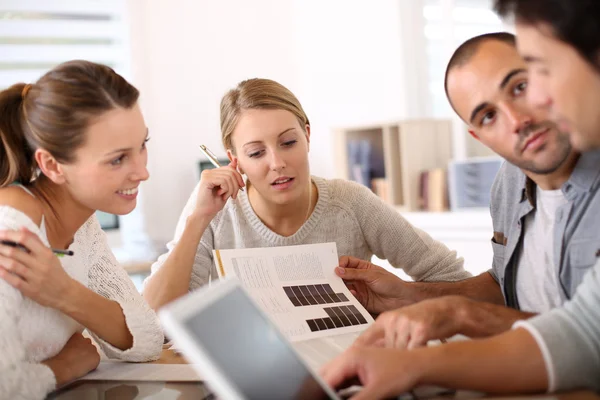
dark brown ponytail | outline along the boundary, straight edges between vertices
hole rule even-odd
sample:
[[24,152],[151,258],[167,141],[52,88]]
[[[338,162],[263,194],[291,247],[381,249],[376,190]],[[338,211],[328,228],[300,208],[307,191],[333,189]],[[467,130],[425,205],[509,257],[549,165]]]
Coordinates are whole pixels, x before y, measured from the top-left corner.
[[22,114],[22,92],[26,85],[23,82],[12,86],[0,93],[0,187],[3,187],[15,181],[28,182],[31,180],[33,169],[33,163],[32,152],[27,143],[22,126],[23,115]]

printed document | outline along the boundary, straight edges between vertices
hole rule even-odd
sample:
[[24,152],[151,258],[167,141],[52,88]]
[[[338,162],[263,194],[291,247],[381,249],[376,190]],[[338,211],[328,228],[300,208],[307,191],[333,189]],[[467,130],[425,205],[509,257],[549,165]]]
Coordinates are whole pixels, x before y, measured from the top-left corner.
[[315,244],[279,247],[223,250],[213,250],[216,267],[221,278],[236,277],[256,302],[286,336],[290,341],[294,342],[337,335],[361,332],[373,321],[371,316],[349,291],[343,281],[333,272],[338,263],[338,256],[335,242]]

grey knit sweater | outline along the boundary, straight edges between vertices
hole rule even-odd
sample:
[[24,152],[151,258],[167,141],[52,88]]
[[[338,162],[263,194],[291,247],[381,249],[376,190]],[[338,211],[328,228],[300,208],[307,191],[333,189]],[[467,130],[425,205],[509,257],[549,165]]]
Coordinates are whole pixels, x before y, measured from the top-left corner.
[[[329,242],[335,242],[339,256],[347,255],[369,260],[374,255],[382,259],[387,259],[393,267],[401,268],[415,280],[434,281],[453,281],[467,278],[471,275],[463,269],[463,260],[445,246],[408,222],[394,209],[385,203],[367,188],[354,182],[313,177],[313,181],[318,189],[318,201],[311,216],[294,235],[286,237],[277,234],[264,225],[254,212],[245,192],[239,192],[236,200],[230,199],[222,211],[217,214],[206,230],[197,249],[190,285],[191,291],[218,277],[213,261],[212,249],[224,249],[283,246]],[[192,193],[179,219],[174,238],[167,246],[168,252],[162,255],[152,266],[153,274],[161,267],[181,237],[187,218],[195,208],[198,185]]]

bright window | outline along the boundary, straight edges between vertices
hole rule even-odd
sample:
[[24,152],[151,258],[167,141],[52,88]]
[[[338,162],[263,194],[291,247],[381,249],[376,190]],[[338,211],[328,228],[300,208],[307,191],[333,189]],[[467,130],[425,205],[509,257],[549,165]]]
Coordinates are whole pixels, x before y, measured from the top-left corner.
[[491,0],[425,0],[423,10],[425,26],[426,48],[429,84],[428,88],[431,101],[431,110],[434,117],[448,117],[453,116],[453,112],[446,98],[443,85],[445,69],[451,55],[458,46],[469,38],[485,33],[501,31],[506,30],[498,16],[493,12]]

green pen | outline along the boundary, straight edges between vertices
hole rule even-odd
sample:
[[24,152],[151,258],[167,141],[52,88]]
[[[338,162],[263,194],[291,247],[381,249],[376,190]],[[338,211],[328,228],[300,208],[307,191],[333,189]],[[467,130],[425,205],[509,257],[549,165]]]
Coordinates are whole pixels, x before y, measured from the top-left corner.
[[[71,250],[52,249],[53,253],[58,256],[56,257],[73,256],[74,254],[75,253]],[[27,248],[20,244],[10,241],[4,240],[0,240],[1,244],[13,247],[19,248],[24,251],[29,252]]]

